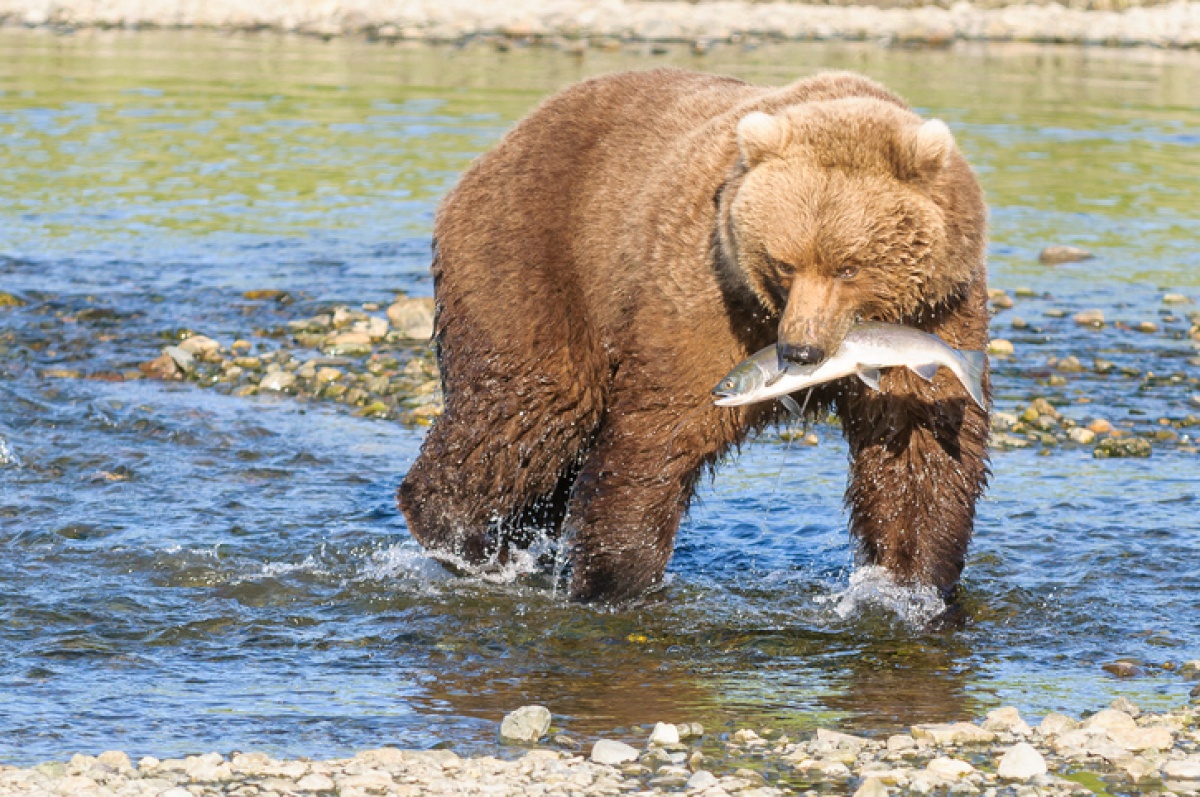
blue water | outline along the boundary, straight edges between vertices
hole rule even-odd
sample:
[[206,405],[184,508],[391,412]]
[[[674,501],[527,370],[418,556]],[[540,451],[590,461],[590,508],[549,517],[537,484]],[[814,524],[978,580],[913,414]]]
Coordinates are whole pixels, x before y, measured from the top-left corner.
[[[453,49],[193,33],[54,35],[1,30],[0,55],[0,288],[26,303],[0,312],[0,762],[26,763],[113,748],[159,756],[240,749],[326,757],[382,744],[492,752],[501,715],[527,702],[549,705],[559,728],[582,740],[658,721],[697,721],[716,732],[741,726],[801,729],[830,724],[877,734],[920,721],[976,718],[994,706],[1013,703],[1031,720],[1052,709],[1079,715],[1121,695],[1159,709],[1186,701],[1189,685],[1166,665],[1200,657],[1200,535],[1196,440],[1198,354],[1184,306],[1161,304],[1168,289],[1200,300],[1197,203],[1200,54],[1013,47],[926,52],[844,44],[721,49],[701,60],[681,51],[653,61],[635,51],[573,57],[550,50]],[[937,606],[854,568],[842,502],[847,452],[836,426],[818,426],[819,446],[786,443],[769,431],[702,486],[661,590],[618,612],[571,605],[537,572],[490,580],[452,577],[420,554],[393,503],[393,491],[419,449],[422,430],[355,417],[339,404],[225,396],[192,384],[54,377],[55,368],[99,377],[137,367],[186,326],[228,343],[334,303],[388,302],[396,289],[428,296],[428,238],[435,205],[464,167],[547,92],[590,73],[670,62],[778,83],[825,65],[863,70],[898,89],[926,113],[947,119],[981,175],[992,207],[992,284],[1037,292],[996,316],[992,334],[1014,340],[1018,357],[995,365],[996,409],[1015,413],[1043,395],[1080,423],[1100,416],[1134,433],[1174,429],[1147,460],[1094,460],[1088,447],[995,451],[992,487],[980,507],[959,625],[931,630],[920,622]],[[1113,360],[1119,370],[1051,383],[1050,357]],[[1035,257],[1046,243],[1074,243],[1095,250],[1096,260],[1047,269]],[[1158,323],[1156,333],[1075,327],[1070,312],[1101,307],[1110,321]],[[1120,657],[1139,661],[1143,675],[1117,680],[1101,668]],[[289,290],[295,305],[244,300],[247,289]]]

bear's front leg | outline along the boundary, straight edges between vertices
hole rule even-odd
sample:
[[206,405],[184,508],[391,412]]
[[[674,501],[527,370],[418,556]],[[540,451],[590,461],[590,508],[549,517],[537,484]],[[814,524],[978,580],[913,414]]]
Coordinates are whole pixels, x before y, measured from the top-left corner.
[[962,571],[974,521],[976,502],[985,488],[989,474],[987,458],[988,414],[970,399],[954,377],[943,368],[929,385],[903,369],[893,369],[884,379],[880,393],[855,382],[838,401],[852,460],[846,499],[851,514],[850,525],[866,564],[882,565],[901,584],[935,586],[945,598],[951,596]]
[[570,597],[583,602],[617,603],[638,596],[660,582],[673,549],[675,536],[702,468],[722,451],[732,430],[728,420],[717,415],[709,396],[665,396],[660,404],[648,393],[638,395],[639,406],[630,408],[617,401],[608,415],[582,466],[573,489],[564,525],[571,547]]

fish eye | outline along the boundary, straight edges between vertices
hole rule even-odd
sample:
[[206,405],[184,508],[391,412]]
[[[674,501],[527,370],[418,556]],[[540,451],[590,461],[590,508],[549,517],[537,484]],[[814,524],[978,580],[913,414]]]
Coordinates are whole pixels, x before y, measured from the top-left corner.
[[837,274],[838,279],[849,280],[854,278],[858,274],[859,270],[857,266],[851,265],[843,265],[839,270]]

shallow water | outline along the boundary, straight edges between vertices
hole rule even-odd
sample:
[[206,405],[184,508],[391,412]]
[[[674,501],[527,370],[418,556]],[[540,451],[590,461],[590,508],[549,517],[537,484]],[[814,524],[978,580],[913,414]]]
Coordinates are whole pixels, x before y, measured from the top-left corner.
[[[550,90],[592,73],[670,63],[779,83],[824,66],[859,69],[895,87],[924,112],[947,119],[982,176],[992,207],[992,284],[1037,293],[996,317],[993,334],[1014,339],[1019,357],[996,365],[996,409],[1020,412],[1033,395],[1047,395],[1080,422],[1099,416],[1138,430],[1197,411],[1197,357],[1183,309],[1160,305],[1164,289],[1199,297],[1200,54],[1009,47],[904,52],[865,45],[778,46],[653,57],[636,49],[574,57],[551,50],[444,48],[201,33],[73,34],[0,30],[0,288],[28,302],[0,312],[0,761],[17,764],[118,747],[141,756],[259,748],[276,754],[330,756],[381,744],[493,752],[499,717],[529,701],[549,705],[559,727],[582,741],[600,734],[638,736],[633,724],[697,720],[713,731],[742,726],[802,729],[831,722],[872,734],[923,721],[977,717],[996,705],[1015,704],[1031,720],[1052,709],[1079,715],[1123,694],[1150,708],[1183,702],[1190,685],[1161,665],[1200,657],[1200,482],[1193,426],[1143,460],[1094,460],[1087,449],[997,451],[965,580],[962,623],[947,630],[922,630],[931,602],[854,571],[841,501],[846,455],[836,427],[820,427],[820,446],[788,445],[769,432],[707,482],[680,534],[667,585],[638,605],[615,613],[569,605],[539,576],[503,583],[450,577],[418,552],[391,494],[418,450],[422,432],[287,398],[233,398],[187,384],[108,380],[150,358],[183,326],[228,342],[327,302],[387,302],[395,290],[428,295],[428,237],[435,204],[467,163]],[[1111,359],[1119,370],[1046,386],[1049,356]],[[1101,307],[1111,321],[1157,321],[1158,333],[1080,329],[1054,312]],[[1049,269],[1035,260],[1045,243],[1085,245],[1098,259]],[[1121,657],[1141,661],[1145,675],[1118,681],[1100,667]],[[247,300],[242,293],[263,287],[291,291],[295,307]],[[100,378],[55,378],[71,368]]]

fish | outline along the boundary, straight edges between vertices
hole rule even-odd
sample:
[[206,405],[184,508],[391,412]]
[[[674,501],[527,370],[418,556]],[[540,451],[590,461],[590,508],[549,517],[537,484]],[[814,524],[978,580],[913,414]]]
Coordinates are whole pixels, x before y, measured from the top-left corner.
[[903,366],[930,382],[941,367],[946,367],[956,376],[979,407],[986,409],[982,383],[986,361],[984,351],[955,349],[937,336],[903,325],[865,321],[852,327],[832,356],[814,366],[781,363],[774,345],[764,348],[736,366],[713,390],[714,403],[719,406],[739,406],[779,398],[795,413],[799,409],[788,394],[848,376],[856,376],[873,390],[880,390],[880,372],[882,368]]

